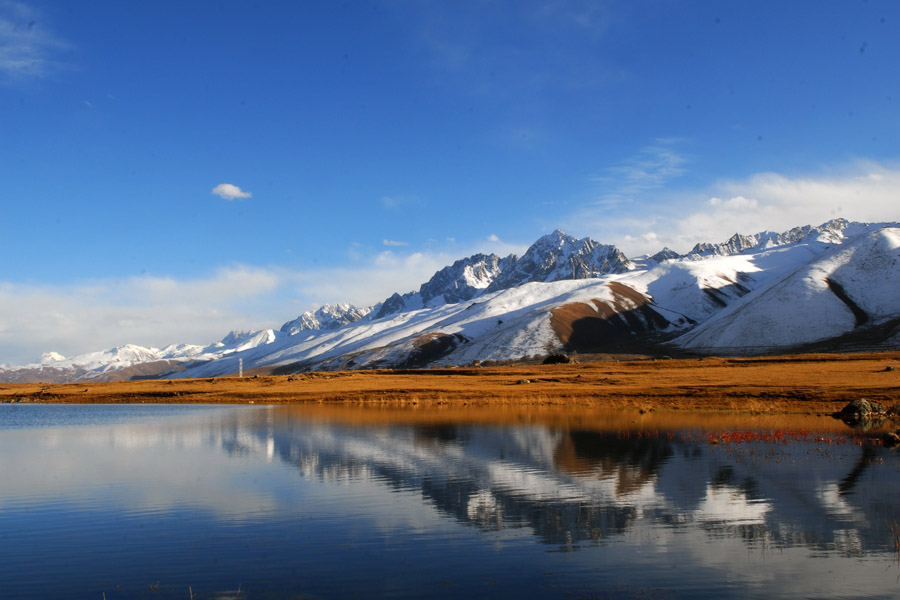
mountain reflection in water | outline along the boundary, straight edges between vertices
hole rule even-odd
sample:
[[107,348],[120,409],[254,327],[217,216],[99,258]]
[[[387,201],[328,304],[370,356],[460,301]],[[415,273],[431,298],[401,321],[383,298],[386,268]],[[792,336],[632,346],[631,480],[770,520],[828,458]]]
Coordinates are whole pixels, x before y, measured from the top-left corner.
[[849,440],[835,446],[832,436],[819,443],[786,442],[735,446],[728,448],[685,442],[678,436],[578,430],[566,431],[534,427],[487,427],[463,425],[437,425],[362,429],[331,423],[285,423],[271,432],[277,457],[296,466],[305,477],[328,481],[370,478],[400,490],[416,490],[425,501],[461,522],[486,529],[528,525],[541,542],[573,550],[586,541],[596,542],[610,536],[623,534],[639,519],[678,528],[699,526],[710,533],[778,547],[804,545],[813,549],[858,554],[862,548],[884,548],[886,521],[900,519],[900,505],[890,500],[900,487],[897,471],[881,464],[885,458],[896,465],[897,453],[868,445],[861,447]]
[[[784,437],[728,434],[729,443],[713,443],[702,427],[621,426],[614,429],[602,418],[509,419],[515,423],[372,418],[366,411],[335,411],[324,416],[298,407],[231,408],[172,412],[161,406],[122,420],[108,418],[118,407],[80,407],[77,425],[70,427],[53,407],[18,407],[2,414],[0,481],[0,578],[15,597],[63,597],[80,576],[43,588],[24,575],[30,569],[53,570],[52,536],[88,536],[108,522],[142,529],[123,533],[123,547],[90,548],[73,542],[95,591],[114,599],[116,590],[96,583],[102,572],[117,572],[124,590],[159,580],[187,578],[213,586],[243,570],[243,597],[253,597],[254,586],[271,597],[328,596],[444,596],[518,593],[526,596],[593,595],[633,598],[651,591],[661,597],[781,596],[798,597],[852,593],[888,598],[900,591],[898,562],[889,524],[900,522],[900,460],[897,453],[838,430]],[[150,562],[157,571],[131,581],[128,568],[102,565],[103,561]],[[216,560],[199,559],[182,536],[209,540]],[[180,596],[175,583],[154,591]],[[350,569],[353,577],[338,577],[333,569]],[[512,563],[527,577],[508,574]],[[162,541],[146,531],[165,530]],[[354,544],[369,550],[347,554]]]

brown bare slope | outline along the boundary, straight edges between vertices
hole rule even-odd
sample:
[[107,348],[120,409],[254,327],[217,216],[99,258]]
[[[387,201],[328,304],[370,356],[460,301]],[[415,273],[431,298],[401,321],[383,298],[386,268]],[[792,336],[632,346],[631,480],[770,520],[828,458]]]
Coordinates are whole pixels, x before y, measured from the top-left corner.
[[582,302],[566,304],[551,311],[551,326],[562,344],[570,351],[597,353],[602,352],[652,352],[660,332],[669,325],[668,321],[653,309],[650,298],[619,282],[610,282],[607,286],[613,296],[612,301],[593,299],[590,304]]

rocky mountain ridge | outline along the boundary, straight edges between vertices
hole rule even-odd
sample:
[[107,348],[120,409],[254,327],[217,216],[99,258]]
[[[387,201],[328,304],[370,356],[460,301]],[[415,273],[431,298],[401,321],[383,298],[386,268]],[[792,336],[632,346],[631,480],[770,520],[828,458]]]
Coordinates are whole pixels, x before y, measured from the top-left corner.
[[803,349],[804,344],[838,348],[900,347],[900,223],[866,224],[837,219],[821,225],[797,227],[785,232],[736,235],[720,244],[700,243],[683,256],[666,248],[650,257],[631,260],[613,246],[572,237],[558,230],[537,240],[521,257],[478,254],[459,260],[437,272],[415,292],[397,293],[372,308],[335,303],[304,313],[275,331],[233,332],[210,346],[174,345],[159,349],[125,346],[69,359],[49,352],[38,366],[0,367],[0,381],[51,381],[105,379],[126,376],[207,376],[234,373],[241,357],[245,368],[270,372],[399,366],[414,367],[514,359],[557,351],[746,354]]

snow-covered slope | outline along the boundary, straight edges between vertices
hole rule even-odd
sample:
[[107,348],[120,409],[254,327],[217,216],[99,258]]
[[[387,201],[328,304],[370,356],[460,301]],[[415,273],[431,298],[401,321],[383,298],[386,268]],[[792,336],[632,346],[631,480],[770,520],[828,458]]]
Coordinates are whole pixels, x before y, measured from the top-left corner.
[[[900,227],[887,227],[864,233],[842,245],[836,246],[817,255],[786,276],[756,290],[731,304],[676,340],[680,347],[717,352],[760,352],[802,345],[834,338],[853,332],[871,334],[872,342],[878,342],[878,329],[887,332],[886,325],[900,317]],[[784,259],[772,253],[762,258]],[[789,268],[795,263],[782,264]]]
[[210,346],[175,345],[160,349],[125,346],[68,359],[49,352],[40,364],[0,369],[0,381],[55,381],[155,375],[175,377],[213,376],[236,372],[241,358],[245,371],[278,372],[325,369],[458,365],[479,361],[516,359],[559,351],[742,354],[813,349],[900,348],[900,223],[864,224],[837,219],[816,227],[798,227],[785,232],[736,235],[721,244],[699,244],[683,256],[668,250],[632,262],[614,247],[554,232],[540,239],[520,258],[478,254],[441,269],[415,292],[394,295],[372,308],[358,308],[348,304],[328,305],[283,324],[281,331],[233,332]]

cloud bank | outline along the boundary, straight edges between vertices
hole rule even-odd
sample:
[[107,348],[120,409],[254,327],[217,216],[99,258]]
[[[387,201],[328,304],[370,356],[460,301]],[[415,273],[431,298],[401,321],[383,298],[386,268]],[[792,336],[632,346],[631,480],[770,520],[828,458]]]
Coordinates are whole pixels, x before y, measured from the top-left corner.
[[565,223],[574,230],[583,231],[602,242],[617,244],[629,257],[654,252],[666,246],[683,253],[700,241],[721,242],[735,233],[750,234],[766,230],[783,231],[795,226],[818,225],[838,217],[865,222],[900,221],[900,166],[860,161],[849,166],[819,174],[792,176],[772,172],[755,174],[745,178],[721,180],[704,189],[670,191],[648,187],[623,210],[620,205],[614,212],[606,206],[597,204],[585,207],[566,218]]

